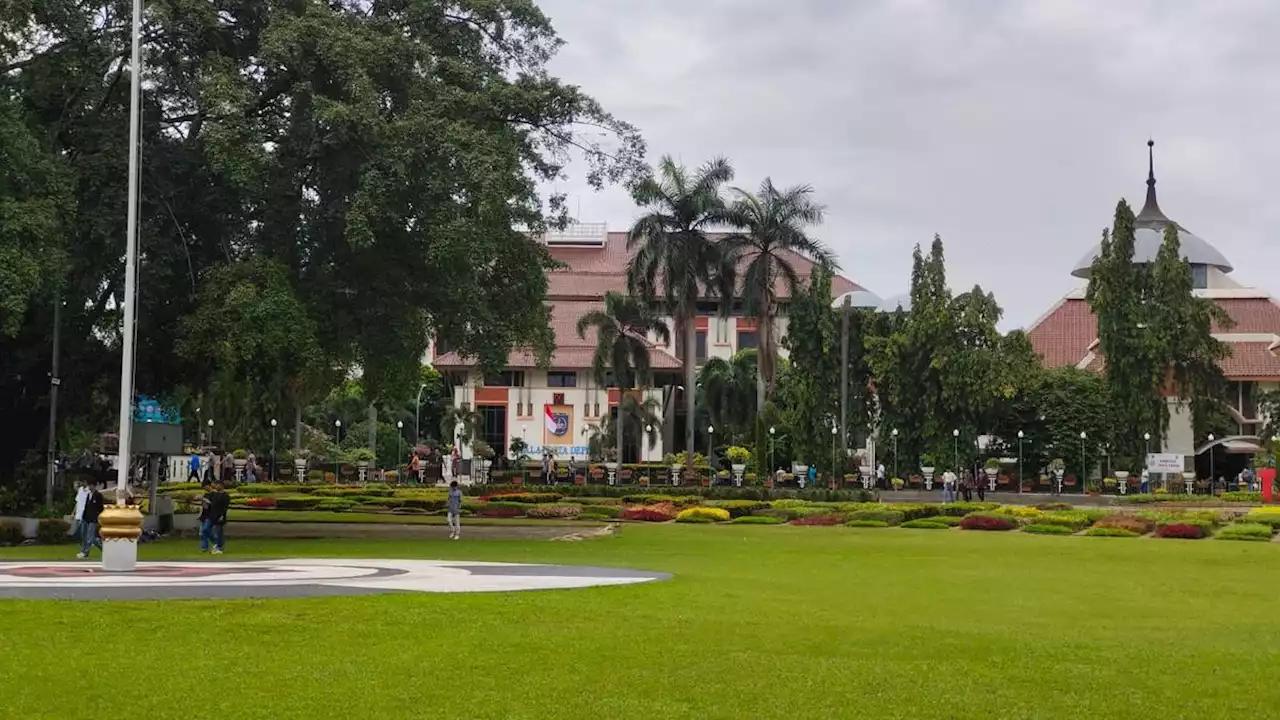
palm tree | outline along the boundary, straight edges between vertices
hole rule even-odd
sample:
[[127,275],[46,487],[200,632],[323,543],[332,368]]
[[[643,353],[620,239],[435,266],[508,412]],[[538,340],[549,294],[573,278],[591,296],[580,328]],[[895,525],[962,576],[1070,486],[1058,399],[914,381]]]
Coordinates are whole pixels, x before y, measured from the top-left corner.
[[[640,440],[647,439],[650,449],[656,445],[661,424],[661,403],[652,398],[647,398],[642,401],[627,395],[622,401],[619,408],[619,419],[624,415],[634,421],[634,427],[639,429],[626,433],[633,436],[639,435]],[[616,422],[610,417],[605,417],[599,425],[592,424],[585,427],[582,434],[588,438],[589,456],[594,459],[606,456],[606,447],[621,447],[621,441],[617,432],[624,421],[620,420]]]
[[[627,391],[649,381],[651,375],[650,352],[652,346],[649,339],[651,333],[662,343],[669,342],[670,334],[666,324],[646,301],[612,292],[606,294],[604,309],[587,312],[577,322],[577,335],[584,339],[588,329],[594,327],[596,332],[596,347],[593,359],[593,371],[599,385],[605,385],[606,369],[612,369],[615,381],[620,390],[618,425],[625,424],[622,398],[627,397]],[[617,462],[623,462],[623,432],[617,432]]]
[[727,261],[720,244],[708,237],[709,229],[723,224],[726,208],[721,192],[722,186],[733,178],[733,169],[724,158],[713,159],[692,174],[667,155],[659,163],[659,176],[643,179],[633,190],[634,200],[647,212],[634,223],[628,234],[627,249],[634,253],[627,267],[628,290],[631,294],[662,303],[675,320],[678,341],[677,352],[683,363],[687,419],[686,442],[688,465],[692,468],[695,429],[696,319],[699,299],[705,295],[719,295],[723,302],[732,300],[734,266]]
[[707,411],[708,417],[713,424],[724,429],[724,437],[729,444],[735,444],[740,437],[750,433],[750,420],[754,415],[753,410],[756,381],[756,350],[750,349],[737,352],[732,359],[712,358],[699,371],[699,394],[701,406]]
[[776,365],[776,342],[773,336],[773,322],[777,308],[777,287],[780,279],[793,297],[801,283],[792,261],[797,255],[834,269],[838,269],[834,256],[824,244],[806,234],[806,227],[823,222],[824,208],[812,199],[812,186],[802,185],[780,190],[766,177],[756,194],[737,188],[732,189],[734,199],[724,216],[725,222],[739,230],[722,241],[735,264],[745,263],[742,279],[742,292],[745,314],[756,319],[758,336],[757,413],[761,410],[774,385]]

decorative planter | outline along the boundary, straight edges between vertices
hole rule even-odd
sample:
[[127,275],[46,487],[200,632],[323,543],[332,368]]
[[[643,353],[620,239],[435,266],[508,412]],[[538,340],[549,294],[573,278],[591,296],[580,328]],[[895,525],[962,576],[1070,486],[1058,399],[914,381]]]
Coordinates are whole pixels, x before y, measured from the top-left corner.
[[1116,476],[1118,487],[1118,491],[1120,495],[1124,495],[1127,493],[1127,489],[1129,485],[1129,477],[1130,473],[1126,471],[1115,471],[1114,475]]
[[860,465],[858,469],[860,478],[864,489],[870,489],[874,481],[873,470],[872,466],[868,465]]
[[307,458],[294,458],[293,463],[297,478],[299,483],[305,482],[307,467]]
[[670,467],[670,478],[672,486],[678,486],[679,484],[680,474],[683,466],[679,464],[672,464]]
[[364,484],[366,482],[370,461],[361,460],[356,462],[358,477],[359,484]]
[[244,474],[247,463],[247,459],[235,458],[233,462],[235,482],[238,484],[243,481]]
[[925,480],[925,489],[931,491],[932,489],[934,475],[936,467],[932,466],[922,466],[921,471]]
[[1184,472],[1181,474],[1184,482],[1185,493],[1189,495],[1193,494],[1195,481],[1196,481],[1196,472]]
[[616,484],[618,466],[618,462],[606,462],[605,467],[608,475],[607,484],[611,486]]
[[1063,485],[1064,469],[1054,468],[1052,471],[1056,485],[1056,490],[1058,494],[1062,494]]
[[743,478],[746,467],[746,463],[732,463],[731,466],[733,481],[735,487],[741,487],[743,483]]
[[988,481],[988,490],[994,492],[996,488],[996,482],[998,474],[998,468],[983,468]]

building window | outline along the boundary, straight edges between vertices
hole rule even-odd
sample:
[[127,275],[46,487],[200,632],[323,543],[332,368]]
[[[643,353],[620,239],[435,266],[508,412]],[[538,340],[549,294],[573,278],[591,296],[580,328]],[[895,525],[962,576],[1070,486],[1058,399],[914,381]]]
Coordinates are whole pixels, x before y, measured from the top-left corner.
[[1194,289],[1206,289],[1208,286],[1208,267],[1203,264],[1191,264],[1192,283]]
[[498,373],[491,374],[486,376],[484,382],[485,386],[494,387],[519,387],[523,386],[523,372],[519,371],[506,370]]
[[577,373],[569,371],[548,371],[548,387],[572,388],[577,386]]
[[480,427],[477,434],[493,449],[496,454],[506,454],[507,422],[507,407],[498,405],[483,405],[477,408],[481,418]]
[[704,331],[699,331],[696,333],[695,354],[696,361],[700,363],[707,359],[707,333]]
[[758,340],[756,331],[739,331],[737,337],[737,350],[753,349],[758,347]]
[[455,349],[455,345],[445,337],[439,335],[435,338],[434,351],[435,355],[438,356],[451,352]]

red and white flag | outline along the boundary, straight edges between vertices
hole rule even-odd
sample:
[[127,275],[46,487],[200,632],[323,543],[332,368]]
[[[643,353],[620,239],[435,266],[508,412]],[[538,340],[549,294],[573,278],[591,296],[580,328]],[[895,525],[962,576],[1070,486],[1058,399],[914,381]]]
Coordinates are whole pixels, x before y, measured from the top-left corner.
[[544,405],[544,423],[547,431],[554,434],[557,430],[557,423],[553,414],[551,405],[549,404]]

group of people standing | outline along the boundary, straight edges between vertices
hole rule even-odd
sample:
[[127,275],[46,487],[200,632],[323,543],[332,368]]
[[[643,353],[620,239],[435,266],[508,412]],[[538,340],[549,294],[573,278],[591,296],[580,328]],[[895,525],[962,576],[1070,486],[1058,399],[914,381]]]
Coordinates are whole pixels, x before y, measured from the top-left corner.
[[945,471],[942,476],[943,486],[943,502],[955,502],[958,490],[964,502],[971,502],[975,492],[980,502],[985,500],[986,485],[980,477],[970,469],[965,469],[959,477],[951,470]]
[[[203,456],[193,452],[189,460],[188,482],[214,483],[219,482],[225,484],[231,483],[235,477],[234,459],[229,452],[215,453],[206,450]],[[263,477],[263,469],[259,465],[254,453],[248,453],[244,470],[244,482],[249,483],[258,482]]]

